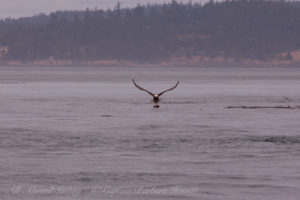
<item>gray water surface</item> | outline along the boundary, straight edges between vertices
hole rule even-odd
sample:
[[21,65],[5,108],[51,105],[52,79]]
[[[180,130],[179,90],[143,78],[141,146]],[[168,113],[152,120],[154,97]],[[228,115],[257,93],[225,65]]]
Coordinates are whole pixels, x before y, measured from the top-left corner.
[[[167,200],[171,199],[232,200],[298,200],[300,195],[300,109],[297,109],[300,104],[300,69],[292,68],[178,68],[102,67],[0,67],[0,199],[15,200],[125,199],[136,200]],[[152,107],[151,96],[133,86],[130,78],[135,78],[138,84],[154,92],[159,92],[172,86],[179,80],[180,84],[175,90],[163,95],[159,110]],[[289,106],[296,109],[279,109],[278,106]],[[245,109],[241,106],[269,108]]]

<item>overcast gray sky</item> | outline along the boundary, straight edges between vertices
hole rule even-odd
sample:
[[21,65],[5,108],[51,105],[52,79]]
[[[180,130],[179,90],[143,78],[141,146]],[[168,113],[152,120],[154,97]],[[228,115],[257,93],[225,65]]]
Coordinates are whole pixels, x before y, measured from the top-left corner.
[[[122,7],[130,7],[134,6],[138,3],[142,4],[153,3],[169,2],[172,0],[0,0],[0,18],[4,18],[11,17],[15,18],[35,15],[36,14],[44,13],[48,14],[50,12],[60,10],[84,10],[88,8],[92,9],[96,7],[103,9],[109,8],[113,8],[118,1],[122,3]],[[207,0],[192,0],[192,2],[207,2]],[[178,2],[189,2],[189,0],[178,0]]]

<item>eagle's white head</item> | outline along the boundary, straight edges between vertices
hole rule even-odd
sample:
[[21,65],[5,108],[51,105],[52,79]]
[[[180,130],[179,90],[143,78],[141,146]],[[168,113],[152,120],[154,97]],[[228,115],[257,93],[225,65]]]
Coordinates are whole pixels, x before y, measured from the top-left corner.
[[154,98],[155,96],[156,98],[160,96],[158,94],[154,94]]

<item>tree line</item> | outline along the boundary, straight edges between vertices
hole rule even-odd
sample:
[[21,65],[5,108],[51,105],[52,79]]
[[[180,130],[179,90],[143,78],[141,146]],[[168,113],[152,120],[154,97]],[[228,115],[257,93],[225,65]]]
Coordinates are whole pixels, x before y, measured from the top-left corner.
[[[180,3],[174,1],[164,4],[137,5],[133,8],[122,8],[120,2],[111,10],[107,10],[63,11],[55,12],[48,15],[42,14],[33,17],[14,19],[8,18],[0,21],[0,46],[8,46],[8,51],[3,60],[16,60],[27,62],[52,58],[59,60],[74,60],[74,61],[107,59],[141,61],[154,61],[165,60],[180,56],[189,58],[195,56],[203,56],[213,58],[219,56],[226,58],[270,60],[275,58],[279,53],[294,51],[300,49],[300,6],[297,2],[246,0],[217,2],[211,1],[205,4],[195,3]],[[285,58],[290,59],[290,55]]]

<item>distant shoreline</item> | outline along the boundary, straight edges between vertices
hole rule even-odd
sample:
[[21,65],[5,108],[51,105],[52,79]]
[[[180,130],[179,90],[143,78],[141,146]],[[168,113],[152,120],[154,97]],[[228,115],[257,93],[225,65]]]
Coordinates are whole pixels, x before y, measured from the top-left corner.
[[296,67],[300,66],[300,61],[296,60],[274,60],[270,61],[248,60],[239,60],[239,61],[216,59],[196,60],[190,59],[192,60],[185,60],[172,60],[156,62],[139,62],[120,60],[105,60],[83,61],[59,60],[41,60],[28,62],[14,61],[0,61],[0,67],[9,66],[59,66],[76,66],[80,67],[89,66],[95,66],[95,67],[99,66],[106,67],[121,66],[152,67],[164,67],[171,66],[182,67],[186,66],[197,67],[205,66],[210,67],[210,66],[223,67],[243,67],[247,66],[251,67],[258,66],[264,66],[268,67],[277,66],[290,66]]

